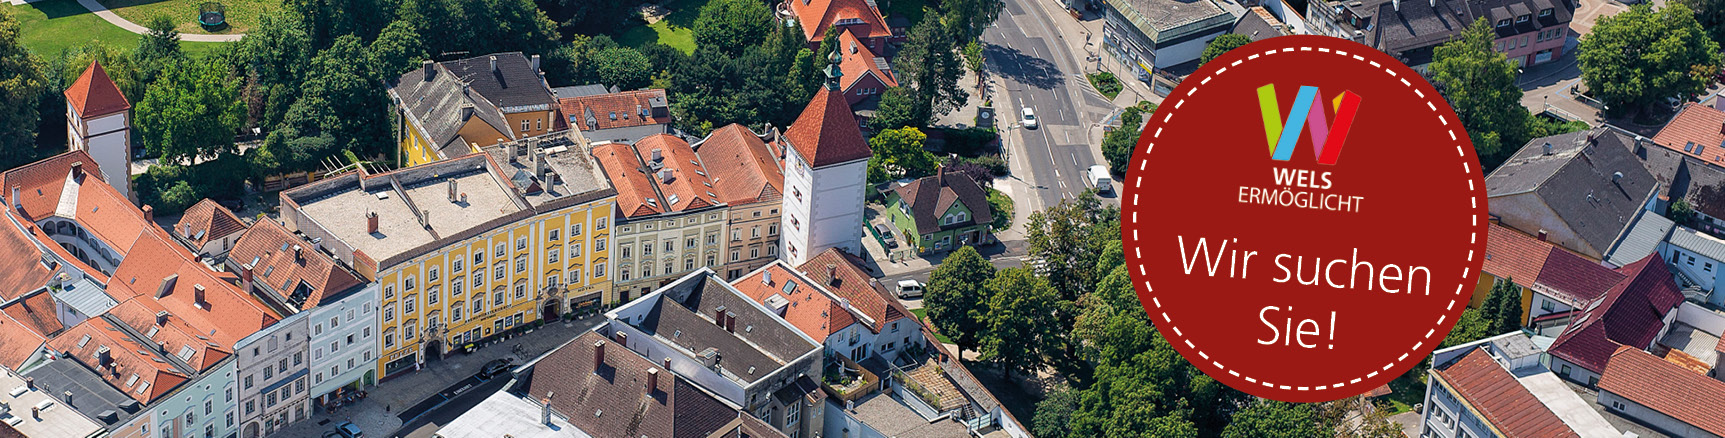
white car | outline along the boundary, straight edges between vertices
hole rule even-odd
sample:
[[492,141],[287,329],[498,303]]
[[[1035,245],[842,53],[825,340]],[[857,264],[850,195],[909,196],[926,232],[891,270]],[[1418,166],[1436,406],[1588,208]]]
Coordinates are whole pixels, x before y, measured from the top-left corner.
[[1094,165],[1087,169],[1085,182],[1092,187],[1096,188],[1099,192],[1106,193],[1113,191],[1112,183],[1112,179],[1107,166],[1101,165]]
[[898,283],[897,297],[901,299],[923,296],[923,285],[919,282],[915,280],[901,280]]
[[1028,107],[1023,109],[1021,124],[1026,128],[1031,129],[1035,129],[1039,126],[1033,109]]

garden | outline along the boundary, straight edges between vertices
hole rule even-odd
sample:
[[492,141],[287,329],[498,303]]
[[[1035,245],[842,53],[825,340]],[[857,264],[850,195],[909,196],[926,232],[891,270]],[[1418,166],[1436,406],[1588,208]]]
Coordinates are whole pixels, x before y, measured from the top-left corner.
[[[176,30],[185,34],[244,34],[260,21],[261,17],[281,5],[281,0],[96,0],[121,17],[134,23],[146,25],[157,17],[167,17],[176,24]],[[200,17],[207,21],[210,17],[202,17],[206,5],[221,7],[221,20],[210,20],[218,25],[211,26],[200,22]]]

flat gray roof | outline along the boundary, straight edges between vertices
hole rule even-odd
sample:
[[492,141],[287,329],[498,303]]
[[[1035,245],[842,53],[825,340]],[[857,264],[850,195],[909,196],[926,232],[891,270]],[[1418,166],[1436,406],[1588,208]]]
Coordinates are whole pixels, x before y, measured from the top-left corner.
[[1638,213],[1638,218],[1607,256],[1606,261],[1616,266],[1624,266],[1642,259],[1655,252],[1659,244],[1664,241],[1675,225],[1672,221],[1662,216],[1643,210]]
[[[502,171],[529,204],[541,212],[615,195],[616,191],[591,154],[591,149],[578,130],[571,129],[481,148]],[[548,173],[543,178],[537,175],[534,161],[539,152],[543,152]],[[537,185],[537,190],[529,190],[529,185]]]
[[[462,239],[505,220],[529,213],[526,203],[517,197],[496,168],[491,166],[484,155],[471,155],[373,176],[342,176],[282,194],[297,203],[304,218],[312,220],[327,233],[385,266],[399,256],[411,256],[435,242]],[[367,230],[367,212],[378,215],[378,232],[369,234]],[[449,196],[452,180],[457,198],[452,202]]]
[[1676,230],[1672,232],[1668,240],[1671,245],[1703,255],[1714,260],[1725,261],[1725,241],[1684,226],[1677,226]]

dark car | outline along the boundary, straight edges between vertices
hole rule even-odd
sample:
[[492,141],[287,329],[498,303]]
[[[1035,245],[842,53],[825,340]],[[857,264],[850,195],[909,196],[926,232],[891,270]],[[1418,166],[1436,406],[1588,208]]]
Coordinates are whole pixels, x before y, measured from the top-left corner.
[[363,438],[363,434],[358,426],[351,422],[343,422],[336,427],[336,431],[344,438]]
[[480,374],[481,378],[490,378],[508,372],[512,361],[506,358],[492,360],[481,367]]
[[897,248],[898,244],[891,228],[883,224],[874,224],[874,229],[882,238],[887,249]]

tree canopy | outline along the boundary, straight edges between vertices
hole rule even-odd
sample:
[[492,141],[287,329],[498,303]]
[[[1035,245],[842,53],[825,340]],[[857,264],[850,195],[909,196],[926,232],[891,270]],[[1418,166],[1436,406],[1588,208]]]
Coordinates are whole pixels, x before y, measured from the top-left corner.
[[1522,91],[1516,84],[1518,72],[1503,54],[1493,49],[1496,34],[1485,18],[1473,22],[1460,37],[1435,48],[1430,71],[1441,92],[1455,110],[1482,161],[1493,163],[1500,161],[1499,157],[1511,153],[1529,140],[1529,114],[1521,105]]
[[713,0],[702,6],[692,28],[693,37],[697,46],[714,47],[731,56],[739,55],[749,45],[745,42],[764,41],[773,31],[773,25],[777,23],[766,3],[758,0]]
[[1200,63],[1207,63],[1211,60],[1233,49],[1243,46],[1252,42],[1251,38],[1243,34],[1228,33],[1219,36],[1209,42],[1201,53],[1200,58]]
[[209,158],[221,153],[234,153],[234,137],[246,118],[237,83],[231,79],[227,70],[218,64],[182,61],[169,63],[156,82],[151,85],[134,112],[141,142],[148,151],[160,155],[164,162],[189,164],[188,160],[199,157]]
[[990,264],[971,246],[964,246],[950,253],[935,269],[930,275],[930,282],[925,289],[924,305],[931,323],[955,342],[961,349],[974,350],[981,345],[983,334],[989,327],[986,319],[988,302],[992,297],[987,285],[996,273],[994,266]]
[[0,11],[0,79],[0,114],[0,168],[10,168],[36,159],[35,141],[38,121],[42,110],[38,105],[43,95],[49,93],[42,63],[20,44],[20,22],[8,11]]
[[1645,2],[1615,15],[1600,17],[1590,34],[1582,37],[1576,55],[1581,67],[1583,79],[1593,94],[1617,112],[1633,109],[1651,109],[1672,96],[1684,100],[1702,91],[1720,69],[1719,45],[1708,37],[1691,10],[1680,3],[1667,5],[1657,11]]
[[952,35],[940,28],[939,20],[925,19],[910,30],[905,44],[894,59],[894,67],[900,80],[901,86],[910,88],[913,92],[908,96],[908,110],[907,125],[921,127],[926,126],[936,118],[964,105],[970,96],[960,82],[965,70]]

